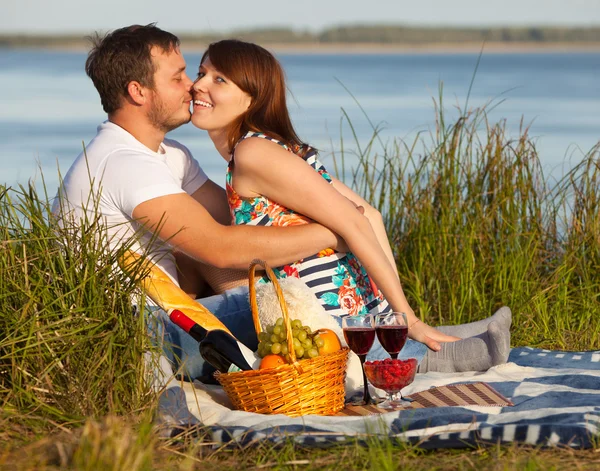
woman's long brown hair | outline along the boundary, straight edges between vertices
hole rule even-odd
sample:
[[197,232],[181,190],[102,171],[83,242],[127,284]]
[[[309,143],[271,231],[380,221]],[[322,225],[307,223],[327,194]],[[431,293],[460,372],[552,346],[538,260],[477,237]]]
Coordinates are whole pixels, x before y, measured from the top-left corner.
[[255,44],[233,39],[229,39],[212,43],[202,56],[201,64],[209,57],[213,67],[235,83],[239,88],[250,95],[252,99],[249,109],[232,123],[227,131],[228,146],[230,153],[242,136],[249,132],[263,132],[279,140],[292,148],[304,145],[293,128],[286,103],[286,89],[284,72],[280,64],[270,52]]

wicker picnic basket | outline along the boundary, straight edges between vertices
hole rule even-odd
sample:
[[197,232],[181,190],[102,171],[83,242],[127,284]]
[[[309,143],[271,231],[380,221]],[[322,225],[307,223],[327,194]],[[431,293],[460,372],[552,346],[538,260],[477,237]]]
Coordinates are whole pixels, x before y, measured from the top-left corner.
[[[223,387],[236,409],[251,412],[266,414],[283,414],[293,417],[311,414],[322,415],[333,415],[343,409],[345,396],[344,383],[348,352],[346,347],[336,352],[310,359],[298,361],[293,347],[292,336],[288,335],[287,342],[292,362],[275,368],[229,373],[215,373],[215,377]],[[253,260],[249,270],[249,292],[251,309],[255,328],[258,335],[262,330],[258,314],[258,308],[254,283],[254,275],[257,264],[264,268],[276,291],[287,331],[291,333],[291,322],[281,288],[274,273],[263,260]]]

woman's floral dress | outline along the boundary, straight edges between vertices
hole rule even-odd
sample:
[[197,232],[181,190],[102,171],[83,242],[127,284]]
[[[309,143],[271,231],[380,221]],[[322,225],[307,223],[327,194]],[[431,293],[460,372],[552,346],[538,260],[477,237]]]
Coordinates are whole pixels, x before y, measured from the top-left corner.
[[[334,316],[349,315],[362,315],[372,312],[386,312],[392,310],[380,291],[375,294],[369,277],[359,261],[351,252],[343,253],[327,248],[314,255],[290,264],[274,268],[274,271],[279,278],[294,276],[300,278],[313,292],[327,311]],[[310,223],[310,219],[263,196],[248,198],[238,195],[232,185],[234,153],[227,168],[226,179],[226,190],[233,224],[244,224],[262,226],[289,226]],[[270,140],[301,157],[327,181],[331,182],[330,176],[318,159],[317,151],[310,147],[291,149],[284,144],[262,133],[248,132],[238,143],[247,138],[256,137]]]

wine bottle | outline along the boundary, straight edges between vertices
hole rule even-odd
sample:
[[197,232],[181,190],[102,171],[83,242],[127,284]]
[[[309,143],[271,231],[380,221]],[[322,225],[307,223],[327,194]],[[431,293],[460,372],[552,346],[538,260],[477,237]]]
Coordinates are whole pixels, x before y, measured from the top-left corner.
[[245,370],[258,369],[261,360],[258,356],[229,333],[219,329],[207,330],[202,327],[179,310],[171,309],[168,313],[171,320],[199,342],[199,350],[202,357],[216,369],[221,372],[228,373]]
[[182,312],[178,310],[174,309],[170,309],[168,313],[171,320],[173,322],[180,327],[186,332],[199,342],[201,342],[206,336],[208,331],[187,316]]

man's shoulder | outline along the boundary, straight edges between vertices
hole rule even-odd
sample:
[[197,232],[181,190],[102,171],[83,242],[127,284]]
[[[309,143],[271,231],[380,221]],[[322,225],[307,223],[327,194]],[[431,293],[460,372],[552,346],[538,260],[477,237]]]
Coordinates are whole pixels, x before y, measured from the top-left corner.
[[111,128],[105,128],[101,125],[96,136],[88,145],[84,151],[84,155],[90,161],[100,162],[110,160],[114,158],[121,159],[124,157],[132,158],[136,160],[142,159],[152,159],[152,153],[146,149],[132,137],[125,136]]
[[167,150],[178,151],[182,152],[191,157],[191,153],[187,147],[176,140],[168,138],[163,139],[163,145]]
[[102,158],[114,152],[132,152],[136,153],[141,151],[140,147],[135,145],[135,138],[119,127],[108,121],[98,125],[97,133],[87,146],[84,153],[89,156],[92,155]]

